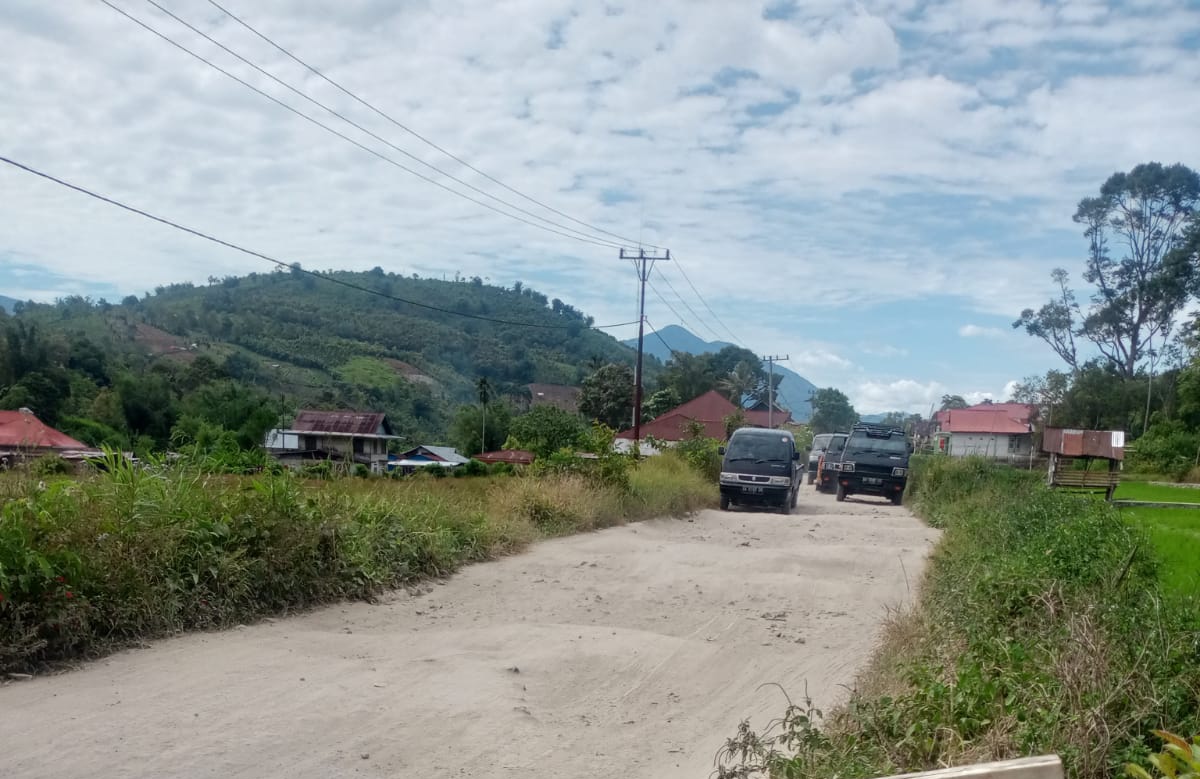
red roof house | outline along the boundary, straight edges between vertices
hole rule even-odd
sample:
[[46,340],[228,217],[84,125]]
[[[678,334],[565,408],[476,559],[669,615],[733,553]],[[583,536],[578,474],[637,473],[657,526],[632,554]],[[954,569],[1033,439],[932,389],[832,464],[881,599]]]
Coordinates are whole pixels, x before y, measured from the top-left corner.
[[523,450],[499,450],[475,455],[474,459],[487,464],[500,463],[509,463],[515,465],[528,465],[533,463],[535,459],[534,453]]
[[[688,438],[688,429],[692,422],[699,422],[704,428],[703,436],[722,440],[726,439],[725,418],[737,412],[739,408],[717,391],[712,390],[673,409],[642,425],[640,434],[644,437],[650,436],[665,441],[681,441]],[[748,425],[759,427],[768,427],[768,410],[742,410]],[[777,410],[772,419],[776,427],[791,421],[790,412]],[[618,439],[633,440],[633,432],[631,428],[616,435]]]
[[0,411],[0,449],[24,451],[57,451],[86,450],[90,447],[44,424],[27,408],[19,411]]
[[952,409],[938,412],[935,419],[938,428],[939,448],[955,456],[976,455],[995,458],[1026,457],[1032,454],[1034,407],[1026,404],[1007,403],[1003,404],[982,404],[964,409]]

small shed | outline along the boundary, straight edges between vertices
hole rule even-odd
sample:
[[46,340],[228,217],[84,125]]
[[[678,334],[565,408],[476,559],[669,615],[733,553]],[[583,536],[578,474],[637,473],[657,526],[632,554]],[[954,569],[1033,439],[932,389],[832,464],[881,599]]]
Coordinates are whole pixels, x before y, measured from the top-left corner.
[[[1111,499],[1119,483],[1119,474],[1124,457],[1125,431],[1046,428],[1043,434],[1042,451],[1050,456],[1047,482],[1050,486],[1092,492],[1104,492],[1107,501]],[[1083,468],[1076,467],[1078,460],[1083,462]]]

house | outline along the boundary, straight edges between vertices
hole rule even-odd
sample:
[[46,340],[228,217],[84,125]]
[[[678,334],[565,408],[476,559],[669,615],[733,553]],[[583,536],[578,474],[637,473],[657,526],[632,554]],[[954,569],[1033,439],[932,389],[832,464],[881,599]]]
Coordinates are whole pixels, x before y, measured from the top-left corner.
[[0,411],[0,469],[9,467],[19,460],[30,459],[44,455],[53,454],[68,460],[80,461],[93,457],[101,457],[103,453],[43,423],[27,407],[16,411]]
[[951,409],[938,412],[934,420],[937,431],[934,435],[934,444],[939,451],[956,457],[980,456],[998,459],[1025,459],[1033,456],[1033,420],[1036,410],[1034,406],[1015,403],[983,404],[963,409]]
[[374,472],[383,472],[388,462],[388,442],[401,438],[394,434],[385,414],[366,412],[301,410],[296,416],[290,428],[273,430],[267,434],[265,446],[280,462],[296,468],[305,461],[334,460],[368,466]]
[[574,414],[579,412],[579,406],[581,391],[579,387],[564,385],[534,383],[528,385],[530,407],[549,405]]
[[534,453],[523,450],[499,450],[501,451],[486,452],[481,454],[475,455],[474,459],[487,464],[500,463],[507,463],[515,465],[527,465],[532,464],[535,458]]
[[456,449],[449,447],[421,445],[398,455],[392,455],[387,462],[387,467],[389,471],[399,467],[404,473],[410,473],[418,468],[429,467],[440,467],[451,468],[468,463],[470,459],[460,454]]
[[[665,442],[679,442],[690,437],[690,428],[697,422],[703,429],[702,436],[722,440],[726,439],[725,419],[739,411],[735,405],[717,391],[712,390],[677,407],[641,425],[641,435]],[[766,409],[741,409],[748,425],[758,427],[781,427],[791,421],[791,413],[778,407],[773,415],[769,415]],[[620,451],[627,451],[632,446],[633,432],[631,428],[617,434],[614,444]],[[643,452],[653,453],[644,447]]]

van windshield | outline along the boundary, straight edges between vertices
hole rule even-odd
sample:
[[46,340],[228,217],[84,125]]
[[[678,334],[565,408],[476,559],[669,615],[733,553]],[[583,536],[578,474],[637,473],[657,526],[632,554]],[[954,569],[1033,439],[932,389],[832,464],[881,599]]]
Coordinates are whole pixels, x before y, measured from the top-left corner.
[[888,437],[875,437],[864,434],[851,437],[848,447],[849,451],[860,452],[875,452],[893,454],[904,454],[908,452],[906,439],[900,436]]
[[739,436],[735,435],[731,440],[727,449],[726,458],[727,462],[742,461],[769,462],[787,462],[791,460],[791,450],[786,437],[774,435],[749,435]]

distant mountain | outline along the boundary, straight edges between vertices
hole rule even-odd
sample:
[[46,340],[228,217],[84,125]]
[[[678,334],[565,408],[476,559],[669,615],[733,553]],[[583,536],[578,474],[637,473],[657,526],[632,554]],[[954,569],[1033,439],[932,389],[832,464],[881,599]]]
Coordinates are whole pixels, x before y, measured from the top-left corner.
[[[727,342],[719,341],[707,342],[679,325],[670,325],[658,331],[658,335],[647,333],[644,344],[644,351],[656,357],[665,363],[671,358],[671,350],[693,354],[702,354],[720,351],[724,347],[734,345]],[[794,418],[799,421],[806,421],[811,415],[810,395],[818,389],[815,385],[794,371],[777,363],[773,369],[784,377],[780,384],[780,403],[791,410]],[[636,338],[622,342],[636,349]]]
[[17,299],[11,298],[0,294],[0,309],[1,309],[11,314],[14,309],[14,305],[19,302]]

